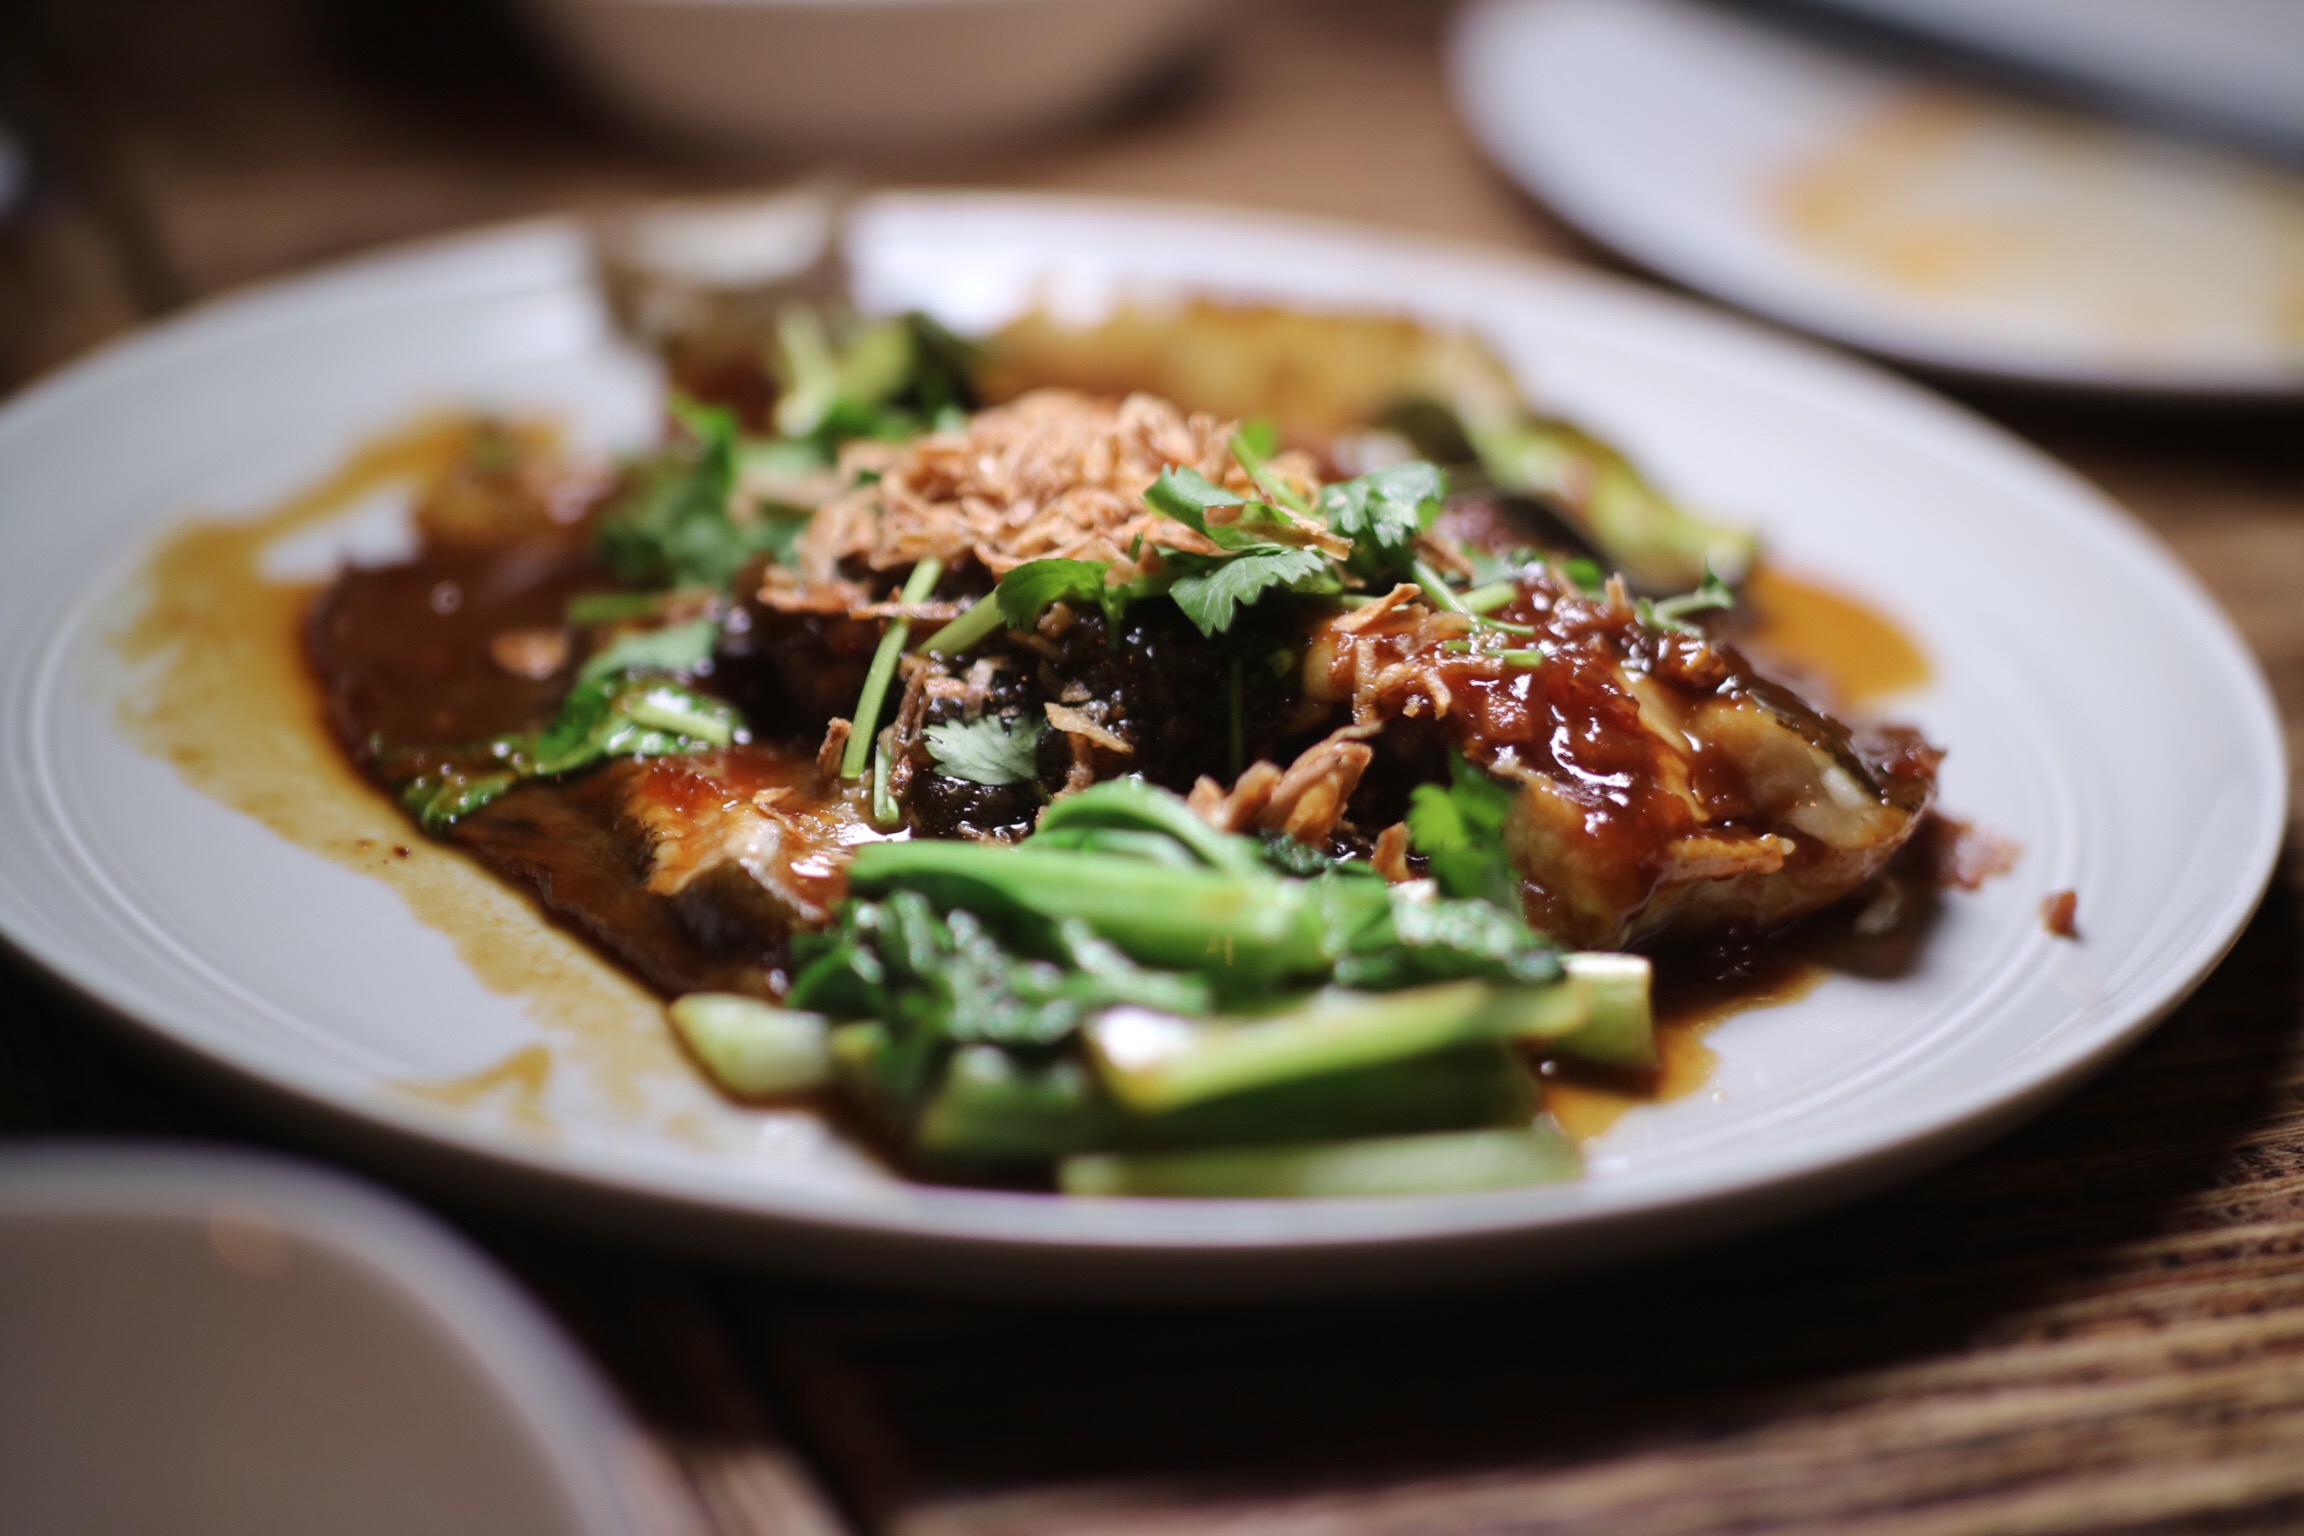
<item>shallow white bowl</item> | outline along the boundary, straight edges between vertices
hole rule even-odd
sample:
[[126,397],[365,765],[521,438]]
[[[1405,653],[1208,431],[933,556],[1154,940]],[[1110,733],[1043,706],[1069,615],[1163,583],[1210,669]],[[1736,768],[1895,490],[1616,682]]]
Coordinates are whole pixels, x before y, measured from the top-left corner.
[[0,1150],[0,1531],[66,1536],[162,1531],[178,1536],[425,1533],[429,1536],[626,1536],[699,1530],[684,1496],[653,1472],[637,1431],[588,1365],[535,1305],[462,1240],[416,1209],[338,1174],[269,1157],[180,1146],[82,1144]]
[[1216,0],[530,0],[531,9],[577,67],[608,97],[644,123],[679,135],[728,145],[840,150],[940,152],[993,141],[1085,116],[1176,53],[1216,6]]

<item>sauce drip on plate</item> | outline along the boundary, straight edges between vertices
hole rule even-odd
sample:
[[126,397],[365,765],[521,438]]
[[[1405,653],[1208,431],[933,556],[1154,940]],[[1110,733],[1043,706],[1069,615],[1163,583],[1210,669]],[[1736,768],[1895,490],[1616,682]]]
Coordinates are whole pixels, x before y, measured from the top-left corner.
[[[268,577],[266,553],[288,536],[319,527],[380,492],[421,491],[468,455],[478,423],[435,417],[373,440],[325,479],[246,519],[186,521],[159,540],[133,587],[132,617],[114,638],[117,650],[139,673],[117,710],[123,731],[145,750],[172,763],[192,788],[257,820],[295,845],[390,885],[421,922],[451,938],[463,963],[492,991],[519,999],[560,1045],[581,1053],[608,1104],[637,1113],[650,1073],[689,1071],[665,1033],[654,997],[580,941],[542,920],[533,905],[460,854],[424,838],[390,798],[358,774],[325,728],[319,694],[305,663],[301,631],[315,586]],[[514,1122],[544,1123],[541,1096],[533,1094]]]

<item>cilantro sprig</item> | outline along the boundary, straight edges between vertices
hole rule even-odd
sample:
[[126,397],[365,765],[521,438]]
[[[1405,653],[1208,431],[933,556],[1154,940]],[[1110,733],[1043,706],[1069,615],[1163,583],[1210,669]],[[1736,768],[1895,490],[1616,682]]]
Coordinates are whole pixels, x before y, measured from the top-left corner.
[[1635,601],[1635,614],[1646,626],[1668,633],[1682,635],[1702,635],[1700,626],[1687,621],[1689,615],[1703,612],[1728,610],[1735,606],[1736,596],[1732,588],[1707,566],[1701,585],[1691,592],[1661,599],[1640,598]]
[[930,725],[923,734],[939,774],[986,786],[1002,786],[1030,782],[1037,776],[1037,748],[1043,731],[1040,722],[1029,718],[1006,719],[989,714],[974,721],[953,721]]

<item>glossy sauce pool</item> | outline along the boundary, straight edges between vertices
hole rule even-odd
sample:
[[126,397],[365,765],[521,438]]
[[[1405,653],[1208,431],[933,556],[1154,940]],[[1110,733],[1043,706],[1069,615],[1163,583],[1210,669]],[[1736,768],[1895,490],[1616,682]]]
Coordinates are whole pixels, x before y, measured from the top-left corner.
[[[550,1038],[460,1077],[395,1084],[408,1097],[459,1111],[483,1111],[536,1134],[553,1132],[546,1092],[562,1063],[580,1067],[609,1103],[631,1117],[643,1114],[649,1081],[694,1072],[675,1044],[653,994],[469,858],[420,835],[394,801],[356,772],[328,731],[300,637],[316,586],[268,578],[265,553],[285,536],[318,527],[383,489],[420,493],[468,454],[477,423],[439,417],[374,440],[323,481],[246,520],[183,522],[159,543],[140,574],[136,615],[117,635],[117,649],[148,678],[119,704],[124,731],[205,795],[254,818],[294,844],[392,886],[419,921],[451,938],[461,959],[488,989],[519,1000]],[[1578,1138],[1598,1135],[1630,1107],[1698,1092],[1717,1060],[1703,1036],[1732,1013],[1798,999],[1834,967],[1827,925],[1732,957],[1672,957],[1657,991],[1661,1067],[1639,1079],[1563,1071],[1548,1074],[1546,1103]],[[1740,639],[1755,652],[1808,674],[1843,703],[1864,703],[1926,681],[1925,654],[1890,619],[1827,585],[1763,567],[1747,589],[1753,627]],[[693,1116],[652,1114],[663,1129],[696,1141],[706,1135]]]

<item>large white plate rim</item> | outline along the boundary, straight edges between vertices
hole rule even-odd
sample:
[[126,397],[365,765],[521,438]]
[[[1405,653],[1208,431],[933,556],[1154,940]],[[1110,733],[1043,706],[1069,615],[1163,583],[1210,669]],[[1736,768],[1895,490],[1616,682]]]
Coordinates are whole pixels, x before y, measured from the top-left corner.
[[[1589,1188],[1419,1201],[1298,1205],[1065,1207],[1034,1197],[958,1191],[916,1191],[887,1211],[862,1215],[840,1200],[750,1174],[713,1178],[686,1168],[677,1184],[621,1158],[570,1147],[547,1153],[375,1097],[301,1066],[216,1063],[376,1128],[490,1161],[654,1200],[771,1216],[840,1229],[1084,1246],[1287,1246],[1395,1241],[1541,1229],[1591,1217],[1630,1218],[1731,1193],[1794,1185],[1925,1146],[1948,1148],[1980,1135],[2110,1056],[2176,1003],[2227,948],[2268,880],[2284,815],[2275,797],[2258,808],[2249,876],[2192,935],[2153,986],[2117,1010],[2125,1019],[2109,1031],[2089,1012],[2075,1016],[2004,1081],[1953,1104],[1889,1119],[1794,1156],[1749,1158],[1731,1179],[1692,1175],[1609,1191],[1605,1211],[1588,1211]],[[1015,214],[1167,224],[1188,218],[1310,242],[1340,238],[1497,281],[1565,283],[1633,309],[1732,334],[1839,389],[1842,406],[1922,414],[1959,433],[1988,432],[2017,451],[2004,470],[2063,479],[2054,505],[2150,588],[2228,677],[2243,679],[2255,774],[2279,783],[2281,751],[2269,697],[2240,643],[2208,599],[2125,518],[2077,480],[1940,400],[1734,321],[1601,278],[1536,274],[1508,257],[1268,216],[1026,198],[909,198],[905,205],[997,219]],[[79,365],[0,412],[0,454],[15,433],[36,431],[41,418],[139,365],[148,348],[193,348],[246,322],[293,323],[299,307],[358,302],[381,280],[438,281],[480,292],[499,284],[562,283],[581,252],[567,226],[546,224],[437,241],[225,298]],[[166,995],[108,974],[100,959],[44,920],[37,903],[0,876],[0,910],[11,938],[35,959],[120,1016],[183,1047],[183,1010]],[[53,645],[39,656],[34,693],[45,699],[55,686],[62,653]]]

